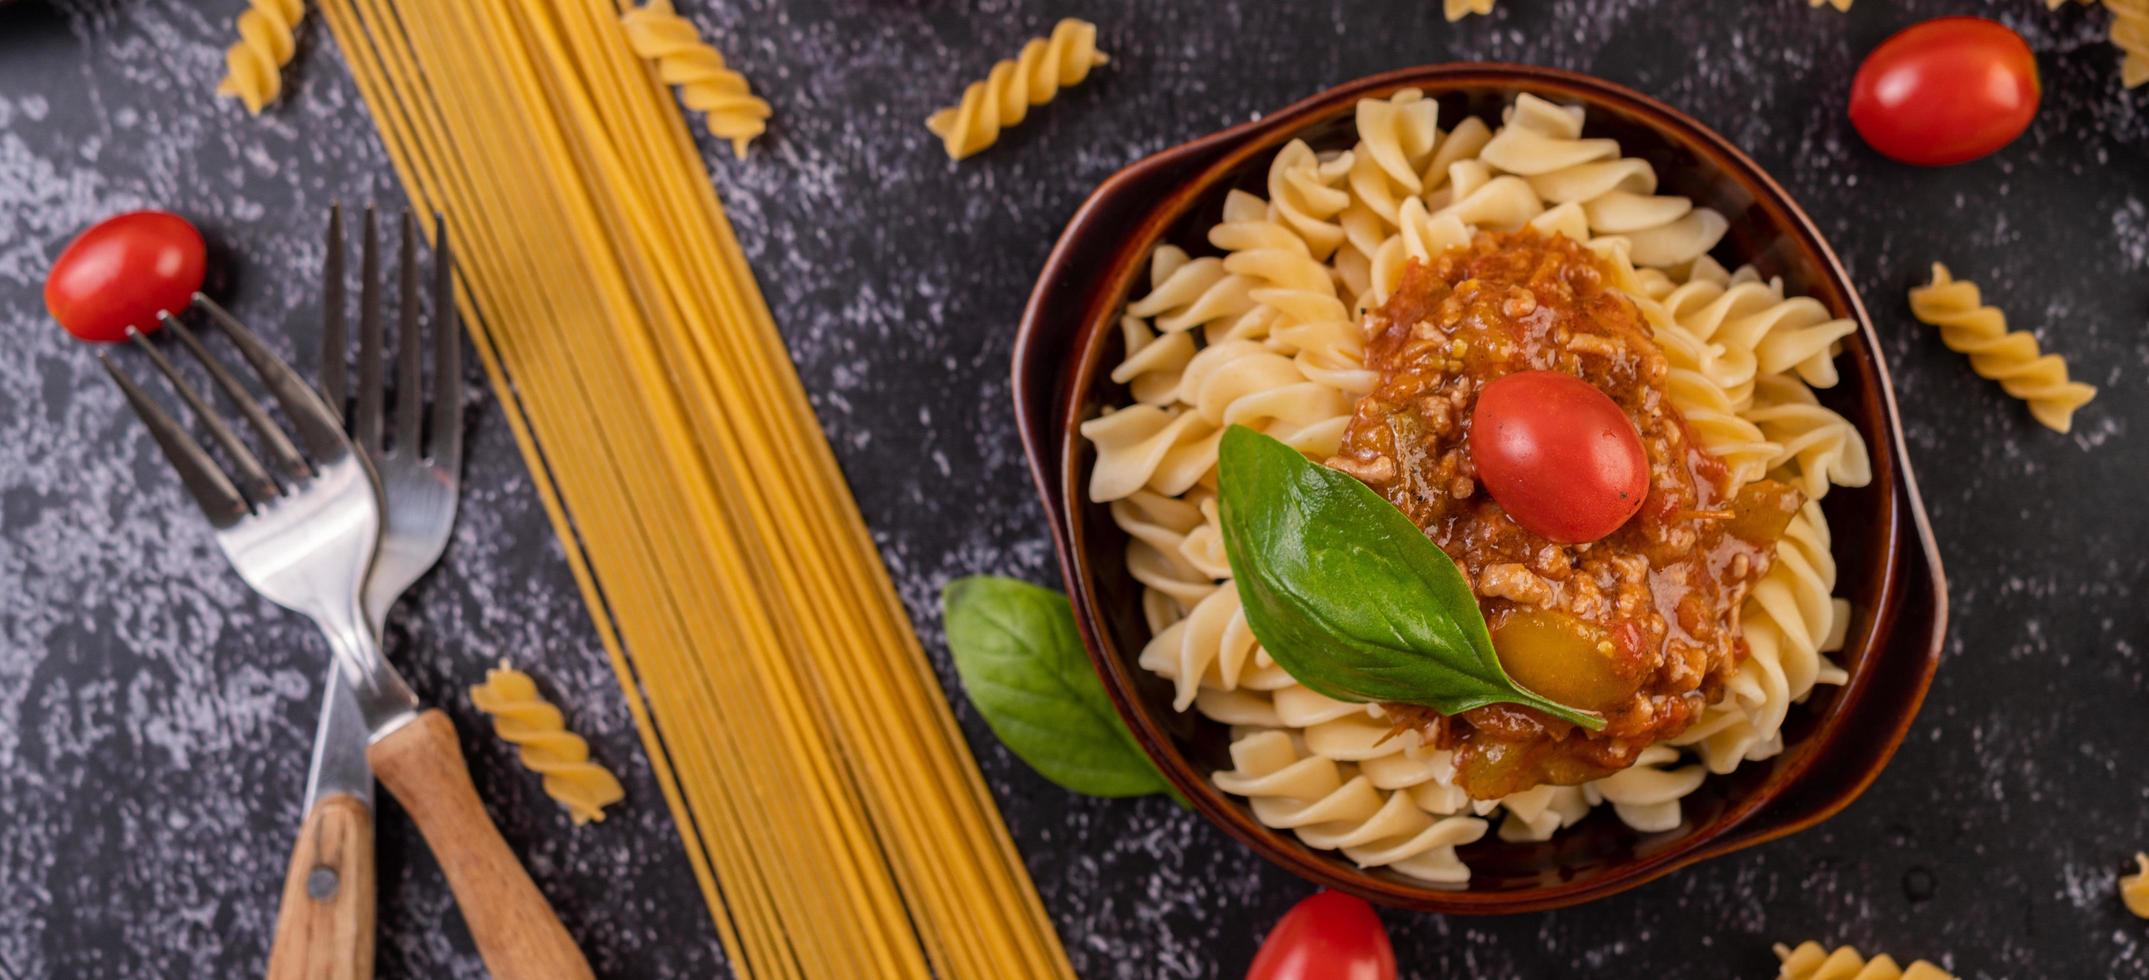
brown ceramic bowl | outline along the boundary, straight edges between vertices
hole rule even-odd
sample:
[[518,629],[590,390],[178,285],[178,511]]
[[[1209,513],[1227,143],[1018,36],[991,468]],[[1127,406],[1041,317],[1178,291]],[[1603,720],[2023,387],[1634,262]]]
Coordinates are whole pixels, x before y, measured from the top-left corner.
[[[1028,459],[1051,523],[1074,608],[1093,660],[1125,721],[1160,769],[1203,815],[1265,857],[1312,881],[1394,906],[1455,913],[1519,912],[1571,905],[1631,888],[1686,865],[1803,829],[1841,810],[1873,780],[1905,734],[1937,665],[1947,605],[1941,569],[1903,445],[1891,386],[1869,318],[1844,270],[1809,219],[1770,176],[1722,137],[1660,102],[1605,81],[1553,69],[1513,65],[1453,64],[1398,71],[1346,84],[1260,119],[1152,156],[1116,174],[1092,194],[1062,235],[1027,305],[1015,348],[1013,390]],[[1683,801],[1684,824],[1664,833],[1635,833],[1603,808],[1546,843],[1506,843],[1491,839],[1464,849],[1474,875],[1465,887],[1440,887],[1379,869],[1365,870],[1258,822],[1244,801],[1213,788],[1209,774],[1229,767],[1225,726],[1171,708],[1171,687],[1135,663],[1148,638],[1137,585],[1123,568],[1126,537],[1083,490],[1094,455],[1075,428],[1129,395],[1107,377],[1121,353],[1116,319],[1156,243],[1170,241],[1199,254],[1226,192],[1236,186],[1259,192],[1271,154],[1294,137],[1325,148],[1347,138],[1355,102],[1415,86],[1440,102],[1443,121],[1472,113],[1492,120],[1521,91],[1587,107],[1589,135],[1616,137],[1626,153],[1654,163],[1665,193],[1688,196],[1725,214],[1732,225],[1714,254],[1732,267],[1749,262],[1860,325],[1838,360],[1844,381],[1820,397],[1859,426],[1873,453],[1874,479],[1867,488],[1836,490],[1825,501],[1840,569],[1838,591],[1855,609],[1842,659],[1852,675],[1846,686],[1820,688],[1785,724],[1786,752],[1709,781]]]

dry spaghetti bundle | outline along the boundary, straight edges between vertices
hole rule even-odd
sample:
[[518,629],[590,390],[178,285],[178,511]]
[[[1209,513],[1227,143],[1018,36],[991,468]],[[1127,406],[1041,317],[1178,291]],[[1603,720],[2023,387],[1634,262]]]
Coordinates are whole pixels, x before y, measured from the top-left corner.
[[328,0],[321,4],[415,206],[443,210],[456,228],[465,317],[608,649],[734,967],[741,976],[922,977],[1068,976],[1068,963],[859,516],[669,90],[629,46],[615,0]]

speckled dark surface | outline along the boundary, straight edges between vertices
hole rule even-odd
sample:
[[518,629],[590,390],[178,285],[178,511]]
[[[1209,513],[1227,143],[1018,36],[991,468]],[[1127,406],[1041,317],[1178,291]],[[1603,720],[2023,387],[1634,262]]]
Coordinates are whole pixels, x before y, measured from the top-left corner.
[[[705,139],[713,170],[865,512],[937,658],[937,587],[967,571],[1051,577],[1051,558],[1014,439],[1005,378],[1012,324],[1055,234],[1088,189],[1122,164],[1346,79],[1402,65],[1465,58],[1529,61],[1591,71],[1666,99],[1729,134],[1793,190],[1832,238],[1876,313],[1953,587],[1950,653],[1910,739],[1875,788],[1827,825],[1578,910],[1500,920],[1387,917],[1410,976],[1772,976],[1769,942],[1813,937],[1935,958],[1970,977],[2149,976],[2149,924],[2125,916],[2112,890],[2127,854],[2149,845],[2149,633],[2136,591],[2149,571],[2149,519],[2140,503],[2149,374],[2149,90],[2122,93],[2101,12],[2025,1],[1864,0],[1849,16],[1787,0],[1507,0],[1493,17],[1443,24],[1435,0],[901,3],[888,0],[678,0],[777,108],[774,129],[743,164]],[[135,206],[171,205],[196,220],[217,246],[215,290],[286,352],[312,364],[319,219],[330,200],[397,202],[400,193],[326,30],[309,23],[285,104],[257,120],[210,96],[238,0],[35,0],[0,5],[0,633],[0,977],[201,977],[258,974],[300,797],[324,653],[311,626],[257,599],[236,580],[89,356],[45,319],[37,285],[63,239],[99,215]],[[722,976],[722,957],[611,675],[499,414],[479,399],[462,521],[446,561],[394,614],[389,650],[423,694],[456,712],[482,792],[604,977]],[[1262,930],[1307,889],[1167,802],[1072,799],[1007,756],[958,696],[957,709],[1080,973],[1089,978],[1240,975]],[[2046,102],[2028,136],[1995,158],[1941,172],[1898,167],[1865,150],[1844,120],[1847,82],[1860,53],[1911,20],[1983,7],[2025,33],[2045,70]],[[2067,438],[2046,432],[1909,318],[1901,296],[1944,258],[2106,389]],[[629,802],[602,826],[574,829],[475,719],[458,692],[502,655],[530,665],[629,786]],[[918,123],[945,97],[1063,13],[1096,19],[1114,63],[978,159],[951,166]],[[390,803],[381,826],[381,977],[474,977],[483,973],[431,859]]]

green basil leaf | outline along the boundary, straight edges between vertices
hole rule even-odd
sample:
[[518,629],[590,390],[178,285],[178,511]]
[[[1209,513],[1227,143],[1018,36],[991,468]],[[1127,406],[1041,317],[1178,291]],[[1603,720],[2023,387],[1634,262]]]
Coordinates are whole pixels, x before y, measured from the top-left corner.
[[950,583],[943,592],[944,619],[948,642],[963,686],[993,732],[1009,749],[1047,779],[1073,792],[1102,797],[1128,797],[1171,791],[1169,784],[1153,767],[1119,717],[1084,651],[1068,599],[1061,593],[1014,579],[975,575]]
[[1227,553],[1250,628],[1276,662],[1306,687],[1339,700],[1399,702],[1425,706],[1449,715],[1500,702],[1524,705],[1594,730],[1603,728],[1604,718],[1551,701],[1512,682],[1497,658],[1477,600],[1453,561],[1398,509],[1355,478],[1315,463],[1284,443],[1242,426],[1231,427],[1220,442],[1220,522]]

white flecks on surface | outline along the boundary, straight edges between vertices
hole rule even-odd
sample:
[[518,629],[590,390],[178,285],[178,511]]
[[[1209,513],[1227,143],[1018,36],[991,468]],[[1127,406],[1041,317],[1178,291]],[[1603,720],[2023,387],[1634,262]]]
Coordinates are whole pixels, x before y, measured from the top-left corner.
[[[1742,0],[1732,18],[1672,0],[1503,0],[1493,15],[1446,25],[1433,2],[1107,2],[1070,10],[1029,0],[923,7],[863,0],[678,1],[777,110],[745,162],[695,127],[711,171],[942,682],[955,690],[937,619],[940,587],[975,571],[1055,581],[1058,569],[1012,425],[1007,368],[1014,326],[1051,242],[1091,188],[1125,163],[1367,73],[1458,58],[1534,62],[1601,74],[1691,111],[1757,157],[1806,207],[1862,286],[1903,404],[1905,429],[1952,577],[1955,625],[1929,702],[1895,763],[1859,803],[1814,831],[1701,866],[1587,908],[1492,921],[1387,913],[1406,976],[1766,976],[1769,942],[1813,937],[1930,958],[1971,977],[2143,975],[2149,950],[2113,901],[2092,901],[2099,876],[2149,838],[2149,668],[2137,591],[2149,575],[2138,384],[2149,371],[2149,95],[2120,92],[2100,10],[1986,2],[2040,52],[2046,102],[2029,134],[1997,158],[1939,171],[1895,166],[1871,153],[1844,120],[1848,80],[1861,53],[1906,22],[1969,9],[1943,0],[1863,2],[1846,15],[1793,0]],[[45,321],[37,283],[67,235],[112,211],[163,204],[194,218],[218,248],[212,290],[303,365],[315,362],[320,229],[328,203],[400,205],[401,193],[326,31],[305,27],[286,102],[256,120],[210,94],[236,9],[188,0],[57,0],[0,7],[0,381],[0,821],[0,977],[222,976],[258,973],[299,797],[323,653],[309,628],[241,587],[90,357]],[[425,695],[456,713],[483,793],[605,977],[688,977],[721,973],[721,956],[611,672],[503,424],[472,365],[469,487],[450,556],[393,618],[390,651]],[[1085,977],[1216,977],[1242,974],[1260,936],[1307,888],[1169,802],[1074,799],[1021,767],[958,694],[951,700],[1078,969]],[[1902,295],[1943,259],[2105,390],[2064,438],[2048,433],[1907,315]],[[600,825],[572,831],[461,696],[502,656],[530,669],[628,784],[628,803]],[[962,165],[946,162],[921,120],[1067,12],[1097,21],[1113,62]],[[392,807],[382,819],[382,977],[483,975],[429,857]]]

